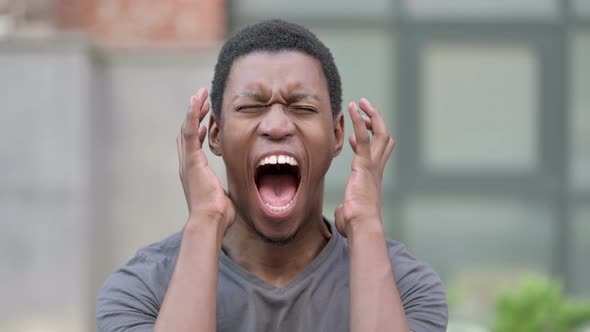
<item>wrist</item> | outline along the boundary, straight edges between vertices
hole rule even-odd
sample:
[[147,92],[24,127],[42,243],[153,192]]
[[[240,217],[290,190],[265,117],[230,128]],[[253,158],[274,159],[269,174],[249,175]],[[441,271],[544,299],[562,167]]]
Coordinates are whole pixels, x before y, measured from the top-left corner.
[[363,240],[373,241],[382,239],[385,240],[385,231],[380,217],[368,217],[366,218],[356,218],[355,220],[351,220],[348,224],[348,229],[347,236],[350,242],[362,241]]
[[207,238],[213,238],[217,239],[221,244],[225,231],[225,223],[222,216],[214,216],[206,214],[191,214],[188,219],[184,227],[183,232],[183,238],[188,237],[198,237],[200,234]]

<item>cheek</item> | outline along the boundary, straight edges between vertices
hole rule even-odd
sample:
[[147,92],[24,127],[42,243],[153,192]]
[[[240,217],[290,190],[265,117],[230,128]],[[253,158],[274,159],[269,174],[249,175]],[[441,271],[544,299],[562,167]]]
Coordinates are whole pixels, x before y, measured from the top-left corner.
[[221,132],[222,144],[222,157],[224,161],[227,172],[228,181],[234,181],[237,183],[243,183],[244,179],[248,176],[247,169],[248,165],[247,164],[250,143],[249,129],[245,124],[241,124],[234,121],[224,123],[223,131]]
[[228,121],[224,123],[223,130],[221,134],[222,140],[222,149],[224,156],[227,154],[230,156],[246,153],[248,149],[246,148],[248,144],[250,129],[247,123],[242,123],[238,121],[234,121],[232,118],[232,121]]
[[322,174],[326,172],[329,167],[334,156],[335,146],[335,138],[333,134],[333,128],[330,126],[315,126],[314,130],[309,131],[307,138],[314,168],[315,169]]

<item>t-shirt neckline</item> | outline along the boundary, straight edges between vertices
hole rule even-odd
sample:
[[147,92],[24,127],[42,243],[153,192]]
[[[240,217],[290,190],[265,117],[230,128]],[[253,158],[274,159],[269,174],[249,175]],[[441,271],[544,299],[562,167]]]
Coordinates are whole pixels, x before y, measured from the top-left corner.
[[268,283],[252,273],[246,270],[241,266],[229,258],[223,250],[221,251],[220,262],[230,271],[239,277],[255,285],[264,289],[283,293],[295,287],[312,274],[326,259],[334,249],[339,241],[341,236],[332,222],[324,218],[324,221],[330,229],[331,236],[328,242],[321,251],[304,270],[286,285],[283,287],[277,287]]

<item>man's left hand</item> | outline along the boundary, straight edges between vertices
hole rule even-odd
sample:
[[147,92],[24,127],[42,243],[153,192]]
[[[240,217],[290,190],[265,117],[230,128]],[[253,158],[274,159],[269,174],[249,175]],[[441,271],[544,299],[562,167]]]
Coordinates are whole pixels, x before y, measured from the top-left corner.
[[[358,105],[353,102],[349,103],[348,110],[354,129],[354,134],[349,137],[349,142],[354,152],[351,168],[351,174],[348,180],[345,191],[344,202],[336,208],[335,215],[337,229],[344,236],[348,236],[354,227],[368,223],[381,223],[381,193],[383,173],[388,159],[395,146],[395,141],[391,138],[382,115],[367,99],[362,98]],[[361,111],[367,115],[362,115]]]

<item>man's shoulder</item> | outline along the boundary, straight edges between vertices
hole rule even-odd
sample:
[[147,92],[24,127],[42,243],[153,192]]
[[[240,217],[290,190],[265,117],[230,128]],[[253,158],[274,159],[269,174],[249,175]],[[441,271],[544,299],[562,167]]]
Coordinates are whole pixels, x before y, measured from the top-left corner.
[[156,318],[160,305],[163,300],[167,286],[172,274],[180,245],[181,233],[177,232],[158,242],[146,246],[138,250],[134,256],[122,266],[116,270],[107,278],[100,291],[97,298],[96,308],[97,322],[101,330],[111,330],[115,329],[110,324],[116,324],[118,320],[112,317],[122,317],[131,312],[135,313],[139,312],[146,317]]
[[148,245],[139,249],[136,253],[135,258],[139,258],[143,260],[147,260],[156,262],[159,261],[164,261],[171,260],[175,261],[179,251],[182,236],[182,232],[177,232],[157,242]]
[[139,249],[127,262],[114,271],[104,283],[102,291],[107,292],[114,289],[122,289],[126,287],[136,287],[136,285],[142,285],[149,288],[159,288],[167,285],[167,281],[171,276],[178,254],[181,238],[181,233],[177,232],[169,236],[158,242],[151,244]]
[[154,281],[161,282],[163,277],[165,279],[170,277],[178,255],[182,235],[180,231],[169,236],[158,242],[153,243],[141,248],[124,264],[112,273],[105,283],[105,286],[123,283],[140,281],[148,286]]
[[411,254],[404,244],[398,241],[391,240],[387,240],[387,247],[398,289],[409,323],[413,326],[416,331],[421,330],[445,330],[448,319],[448,309],[446,295],[442,281],[440,277],[428,263],[418,259]]
[[396,277],[401,279],[408,275],[413,275],[412,279],[417,277],[422,278],[426,277],[436,282],[440,280],[438,274],[433,270],[429,264],[416,258],[408,249],[404,243],[394,240],[387,239],[387,246],[388,252]]

